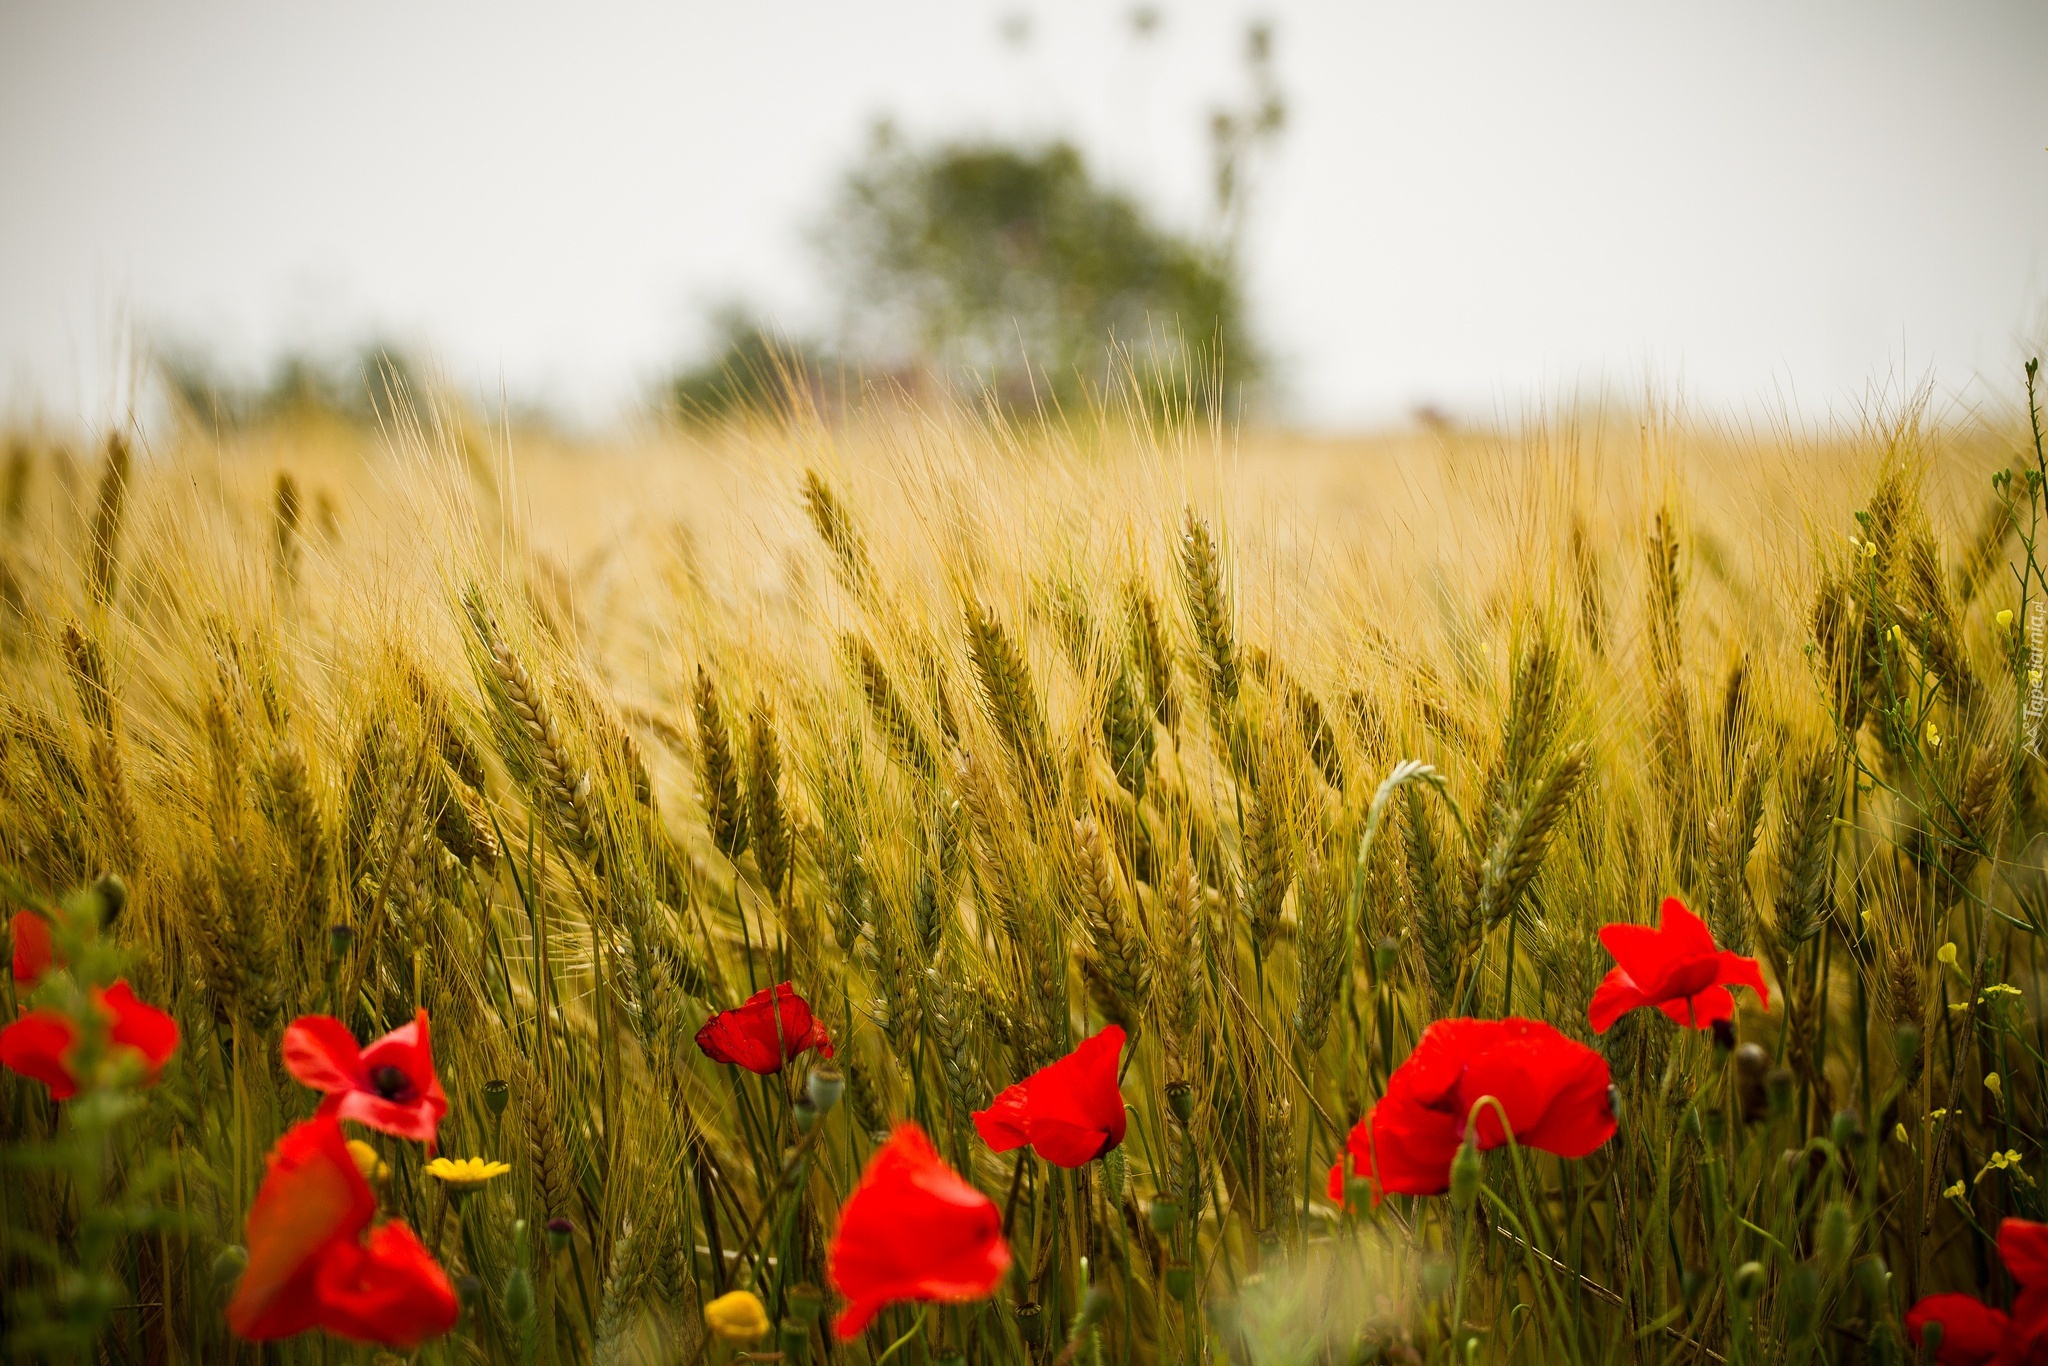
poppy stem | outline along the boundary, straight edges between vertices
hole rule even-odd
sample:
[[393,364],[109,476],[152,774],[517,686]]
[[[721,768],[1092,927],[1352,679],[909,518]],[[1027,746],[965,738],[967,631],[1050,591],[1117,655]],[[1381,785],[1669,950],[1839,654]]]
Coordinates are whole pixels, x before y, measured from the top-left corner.
[[920,1309],[910,1328],[874,1361],[873,1366],[882,1366],[899,1350],[910,1342],[924,1326],[928,1310],[927,1306]]

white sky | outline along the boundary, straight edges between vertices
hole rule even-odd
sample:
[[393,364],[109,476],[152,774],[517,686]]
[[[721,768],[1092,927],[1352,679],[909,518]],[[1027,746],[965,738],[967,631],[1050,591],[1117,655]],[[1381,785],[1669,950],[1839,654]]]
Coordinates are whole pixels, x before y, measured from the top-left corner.
[[[1200,227],[1206,187],[1205,110],[1239,91],[1243,23],[1270,15],[1293,120],[1256,209],[1248,248],[1258,331],[1286,366],[1293,415],[1325,426],[1383,421],[1421,400],[1484,413],[1645,378],[1711,406],[1847,412],[1875,385],[1928,378],[1966,399],[2009,395],[2023,347],[2048,337],[2048,8],[2041,0],[1626,0],[1395,2],[1160,0],[1163,29],[1145,49],[1130,38],[1126,4],[1072,0],[731,0],[727,3],[172,3],[0,0],[0,409],[92,420],[118,399],[123,329],[135,323],[203,341],[250,368],[283,346],[339,346],[374,330],[424,345],[461,384],[603,420],[699,343],[707,304],[750,297],[791,326],[822,323],[825,303],[805,232],[878,113],[916,134],[1066,134],[1178,225]],[[1020,53],[997,37],[1003,15],[1030,13],[1034,36]]]

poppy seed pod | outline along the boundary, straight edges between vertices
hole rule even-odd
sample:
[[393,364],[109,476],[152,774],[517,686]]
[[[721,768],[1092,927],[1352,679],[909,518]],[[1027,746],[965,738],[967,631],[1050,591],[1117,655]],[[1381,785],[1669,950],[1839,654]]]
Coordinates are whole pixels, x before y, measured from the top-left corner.
[[1148,1212],[1149,1220],[1154,1231],[1162,1236],[1170,1235],[1178,1225],[1181,1215],[1181,1208],[1177,1201],[1170,1199],[1156,1199],[1149,1203]]
[[1771,1066],[1770,1054],[1758,1044],[1750,1043],[1737,1048],[1734,1059],[1740,1113],[1745,1123],[1754,1123],[1764,1118],[1768,1111],[1766,1078]]
[[786,1296],[786,1303],[791,1315],[801,1322],[807,1324],[815,1323],[823,1309],[825,1293],[812,1282],[804,1281],[790,1288]]
[[1038,1344],[1044,1340],[1044,1314],[1040,1305],[1034,1302],[1016,1305],[1014,1312],[1016,1324],[1021,1338],[1027,1343]]
[[845,1074],[836,1064],[822,1063],[811,1068],[806,1078],[806,1096],[819,1115],[829,1114],[839,1101],[845,1089]]
[[821,1112],[807,1094],[798,1096],[792,1105],[792,1115],[796,1129],[799,1134],[808,1134],[815,1128],[821,1117]]
[[494,1119],[502,1116],[509,1102],[509,1083],[502,1079],[493,1079],[485,1083],[482,1089],[485,1106]]
[[1744,1263],[1736,1269],[1731,1282],[1732,1293],[1738,1302],[1751,1303],[1760,1297],[1766,1285],[1766,1272],[1762,1263],[1752,1260]]
[[1859,1144],[1864,1138],[1860,1117],[1854,1109],[1844,1109],[1835,1113],[1831,1124],[1830,1139],[1837,1149],[1845,1149]]
[[1796,1075],[1790,1067],[1782,1065],[1770,1069],[1765,1077],[1766,1108],[1768,1116],[1773,1119],[1783,1118],[1791,1113],[1796,1089]]
[[231,1244],[222,1248],[212,1261],[211,1270],[215,1285],[224,1289],[238,1281],[247,1267],[249,1258],[246,1248],[238,1244]]
[[1736,1032],[1732,1019],[1717,1019],[1712,1021],[1709,1027],[1717,1060],[1725,1061],[1728,1055],[1736,1049]]
[[1168,1265],[1165,1274],[1165,1283],[1169,1294],[1175,1299],[1185,1303],[1192,1299],[1195,1289],[1195,1281],[1193,1269],[1187,1262],[1176,1262]]
[[1167,1083],[1165,1092],[1171,1113],[1181,1125],[1185,1126],[1191,1122],[1194,1110],[1194,1097],[1192,1084],[1184,1080]]
[[568,1249],[574,1235],[576,1226],[571,1220],[561,1217],[548,1219],[545,1228],[546,1236],[550,1251],[557,1254]]
[[355,936],[353,928],[346,923],[336,922],[328,926],[328,942],[330,955],[337,959],[346,957],[352,949]]
[[1398,941],[1389,936],[1379,941],[1374,950],[1374,979],[1376,983],[1384,983],[1391,977],[1398,963],[1399,949]]

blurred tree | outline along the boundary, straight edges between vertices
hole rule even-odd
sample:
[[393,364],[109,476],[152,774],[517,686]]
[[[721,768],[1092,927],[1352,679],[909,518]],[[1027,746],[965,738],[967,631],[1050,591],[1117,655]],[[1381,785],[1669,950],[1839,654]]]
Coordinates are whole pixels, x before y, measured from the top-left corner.
[[867,158],[847,176],[821,242],[844,299],[848,348],[864,363],[933,372],[946,384],[986,385],[1007,410],[1027,410],[1047,399],[1068,407],[1115,381],[1133,380],[1146,401],[1164,413],[1213,400],[1231,409],[1258,372],[1234,257],[1227,248],[1201,244],[1158,226],[1133,199],[1096,182],[1078,149],[1061,141],[1031,150],[994,143],[949,143],[921,149],[906,146],[884,125],[878,129]]
[[777,333],[745,306],[737,303],[721,306],[712,316],[713,345],[708,359],[675,375],[665,385],[665,396],[675,415],[687,421],[713,422],[738,413],[785,413],[799,392],[815,392],[828,361],[814,344]]

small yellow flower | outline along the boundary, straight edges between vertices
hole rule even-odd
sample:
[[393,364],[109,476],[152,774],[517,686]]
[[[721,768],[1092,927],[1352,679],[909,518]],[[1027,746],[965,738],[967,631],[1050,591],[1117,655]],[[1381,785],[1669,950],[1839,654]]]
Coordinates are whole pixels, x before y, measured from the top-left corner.
[[391,1172],[389,1167],[370,1144],[358,1139],[352,1139],[347,1142],[346,1146],[364,1180],[381,1182],[389,1179]]
[[1946,1107],[1934,1109],[1930,1111],[1928,1117],[1931,1122],[1938,1122],[1945,1117],[1948,1112]]
[[1877,544],[1873,541],[1868,541],[1863,543],[1863,553],[1866,557],[1873,558],[1877,555],[1878,551]]
[[1995,1096],[2002,1098],[2002,1080],[1999,1074],[1994,1071],[1985,1075],[1984,1082],[1985,1088]]
[[1895,1125],[1894,1138],[1901,1145],[1910,1143],[1910,1138],[1906,1128],[1901,1121]]
[[730,1341],[743,1342],[757,1341],[768,1332],[769,1322],[761,1301],[750,1291],[742,1289],[730,1292],[707,1303],[704,1312],[707,1325],[716,1336]]
[[452,1159],[440,1157],[428,1162],[425,1171],[455,1191],[470,1191],[511,1170],[508,1163],[477,1158]]
[[1945,1198],[1957,1200],[1963,1199],[1965,1195],[1965,1183],[1959,1180],[1945,1189],[1942,1193]]
[[1952,968],[1958,967],[1958,949],[1954,942],[1945,942],[1937,951],[1937,962]]
[[2031,668],[2028,675],[2030,684],[2036,686],[2041,684],[2043,675],[2041,669],[2037,668]]
[[1925,731],[1926,739],[1930,748],[1938,749],[1941,743],[1942,737],[1935,721],[1931,718],[1927,723]]
[[2023,995],[2022,991],[2015,986],[2005,983],[1992,983],[1985,987],[1982,994],[1983,999],[1995,996],[2004,996],[2017,997]]
[[1901,627],[1895,624],[1888,633],[1895,645],[1901,648],[1905,646],[1906,641]]
[[2002,609],[1996,613],[1997,624],[2002,628],[2009,628],[2013,619],[2013,612],[2009,609]]
[[1974,1180],[1980,1182],[1993,1170],[2007,1172],[2025,1184],[2030,1186],[2034,1184],[2021,1168],[2022,1154],[2017,1150],[2008,1150],[2004,1152],[1993,1152]]

